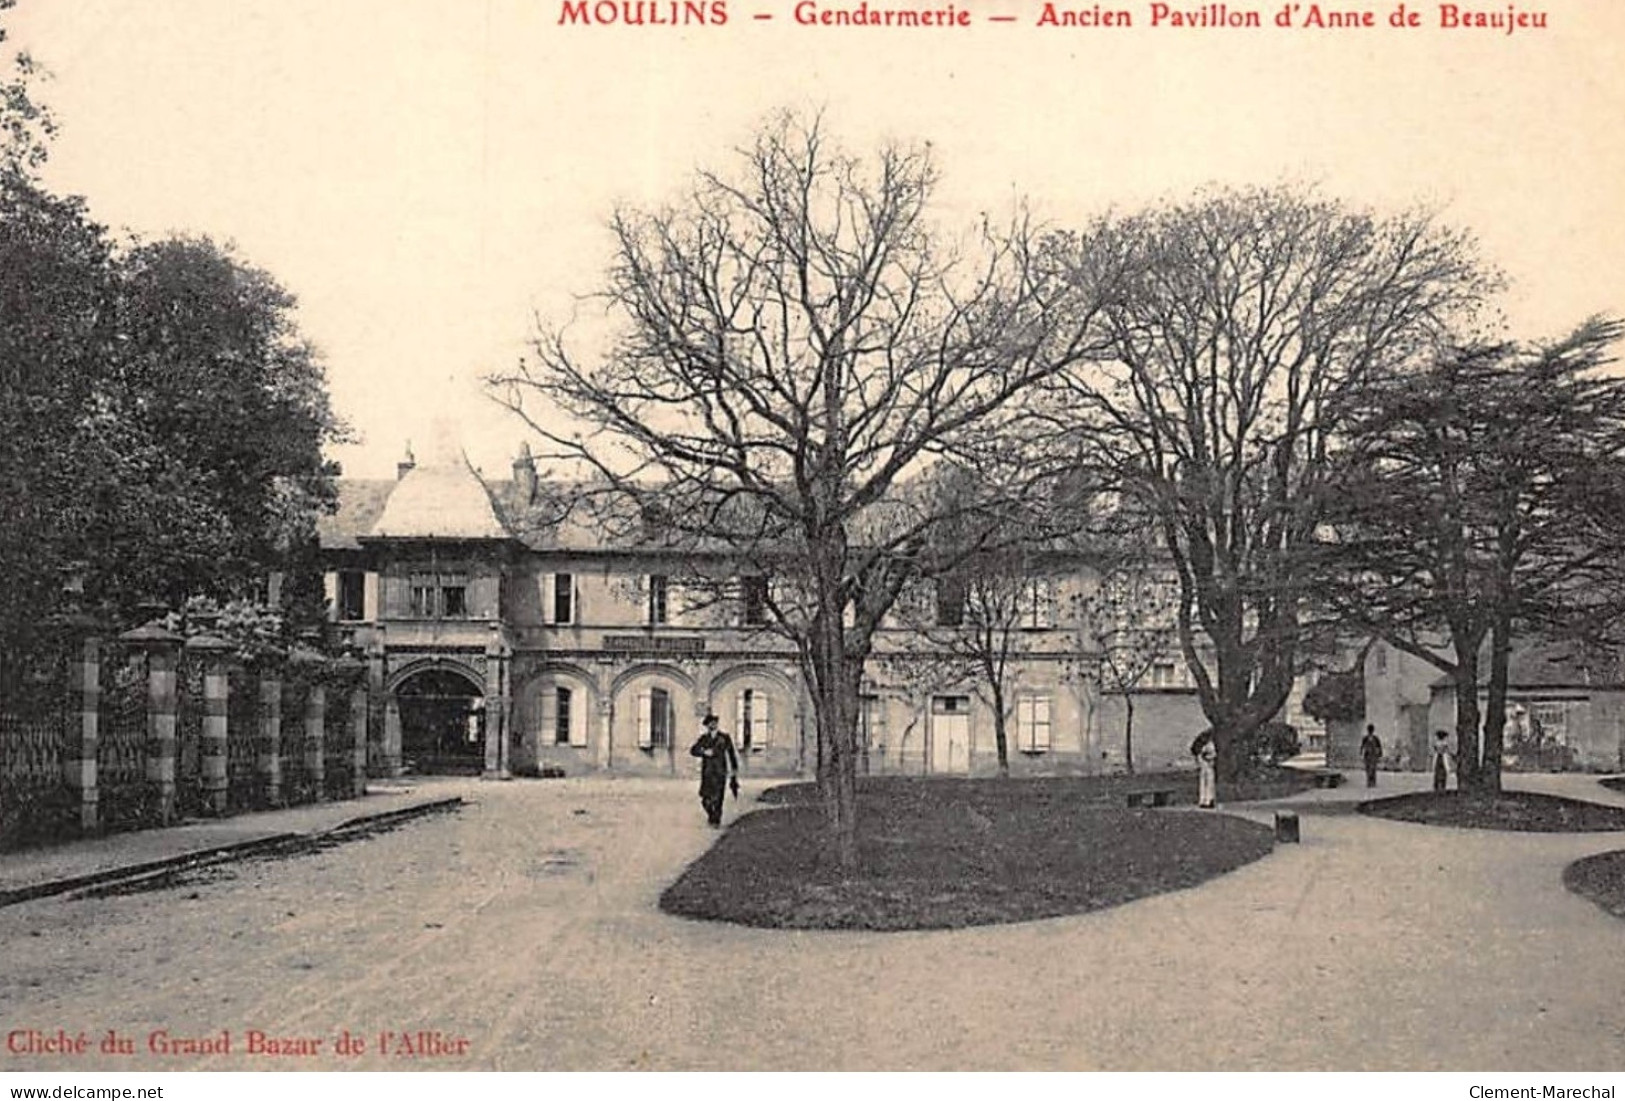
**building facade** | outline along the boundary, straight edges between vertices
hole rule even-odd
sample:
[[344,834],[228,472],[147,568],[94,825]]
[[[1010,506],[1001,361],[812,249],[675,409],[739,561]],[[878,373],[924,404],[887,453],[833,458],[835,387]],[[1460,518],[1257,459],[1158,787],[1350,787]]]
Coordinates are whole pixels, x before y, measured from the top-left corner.
[[[683,579],[711,566],[650,539],[613,538],[554,507],[527,453],[515,462],[511,480],[486,480],[464,462],[426,467],[404,462],[395,481],[341,481],[339,510],[320,525],[328,601],[336,629],[366,657],[374,702],[370,759],[373,771],[686,775],[694,768],[687,752],[707,711],[716,713],[740,750],[744,772],[783,776],[812,773],[818,748],[812,707],[794,648],[767,628],[761,599],[769,578],[744,574],[720,589],[727,597],[698,600]],[[940,591],[908,593],[896,618],[880,631],[861,693],[862,769],[875,774],[992,774],[998,768],[991,694],[953,644],[954,612]],[[1128,767],[1127,704],[1121,693],[1103,692],[1079,624],[1083,599],[1099,579],[1085,561],[1062,556],[1044,562],[1014,629],[1014,659],[1005,680],[1007,752],[1012,774],[1115,772]],[[1182,661],[1171,655],[1151,663],[1133,691],[1133,765],[1141,772],[1189,766],[1188,743],[1205,724]]]
[[[1615,771],[1625,768],[1625,672],[1617,654],[1589,653],[1570,645],[1516,642],[1509,660],[1507,698],[1508,714],[1503,736],[1503,763],[1506,768],[1531,771]],[[1363,667],[1366,722],[1373,726],[1383,743],[1388,767],[1422,770],[1432,767],[1431,732],[1455,732],[1456,705],[1454,684],[1436,666],[1379,639],[1368,647]],[[1358,762],[1358,743],[1364,724],[1353,724],[1335,740],[1330,763],[1352,766]],[[1479,711],[1482,718],[1488,703],[1489,654],[1486,647],[1479,664]]]

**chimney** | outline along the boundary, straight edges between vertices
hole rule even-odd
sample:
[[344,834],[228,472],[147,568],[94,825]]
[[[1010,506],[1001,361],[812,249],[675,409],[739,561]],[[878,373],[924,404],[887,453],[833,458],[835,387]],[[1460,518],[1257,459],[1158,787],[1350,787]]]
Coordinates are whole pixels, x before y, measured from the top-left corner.
[[397,464],[397,479],[399,480],[405,477],[406,474],[415,467],[415,459],[411,449],[410,441],[408,441],[405,454],[404,459]]
[[537,490],[537,474],[534,459],[526,442],[512,465],[518,503],[527,507],[535,502]]

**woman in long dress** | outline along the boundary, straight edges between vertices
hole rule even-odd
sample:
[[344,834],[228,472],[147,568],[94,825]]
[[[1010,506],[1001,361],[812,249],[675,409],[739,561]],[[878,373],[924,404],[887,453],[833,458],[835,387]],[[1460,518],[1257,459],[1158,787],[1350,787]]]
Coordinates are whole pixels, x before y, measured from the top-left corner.
[[1198,739],[1198,743],[1195,749],[1199,772],[1199,790],[1198,807],[1211,808],[1216,805],[1216,743],[1210,732],[1205,732]]
[[1450,767],[1449,736],[1445,730],[1436,730],[1433,739],[1433,791],[1440,792],[1447,790]]

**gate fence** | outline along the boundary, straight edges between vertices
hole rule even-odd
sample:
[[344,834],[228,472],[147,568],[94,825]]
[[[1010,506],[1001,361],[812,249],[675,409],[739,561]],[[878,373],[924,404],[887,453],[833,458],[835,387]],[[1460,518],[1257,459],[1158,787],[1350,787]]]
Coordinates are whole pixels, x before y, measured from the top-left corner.
[[215,639],[197,646],[152,625],[114,638],[65,638],[21,656],[0,655],[0,850],[82,834],[170,825],[176,821],[357,796],[364,794],[366,746],[367,691],[359,664],[306,652],[293,663],[274,655],[246,660]]

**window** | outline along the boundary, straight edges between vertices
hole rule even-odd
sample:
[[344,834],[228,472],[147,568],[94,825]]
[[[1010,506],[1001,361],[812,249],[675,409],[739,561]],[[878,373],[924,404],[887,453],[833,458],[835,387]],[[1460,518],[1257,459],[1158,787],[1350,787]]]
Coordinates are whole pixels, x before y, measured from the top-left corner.
[[745,688],[740,691],[737,702],[736,729],[739,735],[741,748],[746,751],[760,751],[771,744],[772,711],[771,698],[768,694],[753,688]]
[[580,689],[550,681],[544,683],[539,695],[541,718],[539,741],[545,744],[585,747],[587,743],[587,725],[588,695]]
[[415,574],[411,579],[409,593],[409,612],[413,617],[429,618],[434,616],[436,604],[436,588],[433,578]]
[[1568,735],[1570,703],[1566,701],[1534,702],[1529,706],[1530,726],[1538,730],[1543,741],[1560,745],[1568,745]]
[[768,579],[761,575],[747,575],[741,578],[741,621],[744,626],[759,626],[767,623]]
[[668,578],[664,575],[650,575],[647,579],[648,605],[647,612],[649,625],[662,625],[668,623]]
[[414,574],[409,578],[409,615],[420,618],[466,618],[468,614],[466,595],[466,578],[454,575]]
[[348,621],[357,621],[365,618],[365,572],[356,570],[346,570],[338,572],[336,602],[338,619]]
[[544,623],[550,625],[570,625],[580,622],[582,608],[575,577],[568,573],[543,574],[542,583],[542,610]]
[[649,749],[670,747],[672,739],[675,720],[670,693],[664,688],[654,687],[640,692],[638,697],[637,730],[639,748]]
[[1054,579],[1046,577],[1028,579],[1023,583],[1018,608],[1020,626],[1027,629],[1046,629],[1055,626],[1055,610],[1056,596]]
[[1023,696],[1017,700],[1017,740],[1020,751],[1027,753],[1043,753],[1051,749],[1051,699],[1047,696]]
[[573,693],[568,687],[559,686],[555,687],[554,736],[554,744],[570,744],[571,740],[573,709]]
[[936,625],[947,627],[958,627],[963,625],[968,592],[966,582],[962,577],[952,576],[936,579]]
[[1175,664],[1171,662],[1155,662],[1150,669],[1150,683],[1152,687],[1164,688],[1177,686],[1177,670]]

